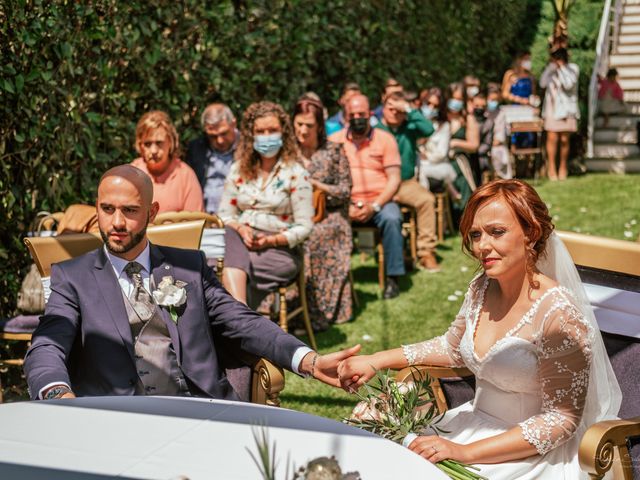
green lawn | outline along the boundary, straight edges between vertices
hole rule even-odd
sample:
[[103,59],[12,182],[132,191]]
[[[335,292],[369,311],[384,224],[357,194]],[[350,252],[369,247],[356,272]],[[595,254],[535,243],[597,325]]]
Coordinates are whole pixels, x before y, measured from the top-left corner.
[[[402,293],[397,299],[386,301],[380,300],[377,282],[377,265],[372,257],[362,264],[358,254],[352,257],[356,291],[360,300],[360,308],[355,311],[355,320],[348,324],[333,327],[317,336],[320,352],[329,352],[361,342],[364,354],[430,338],[443,332],[457,312],[467,285],[476,270],[476,263],[460,251],[460,237],[448,237],[437,249],[442,261],[442,272],[435,274],[419,271],[407,275],[401,283]],[[606,174],[590,174],[579,177],[572,177],[564,182],[536,182],[535,187],[548,205],[557,229],[635,241],[640,233],[640,175],[617,176]],[[356,401],[353,396],[314,381],[304,380],[293,374],[287,372],[285,389],[282,395],[282,406],[336,419],[347,416]]]

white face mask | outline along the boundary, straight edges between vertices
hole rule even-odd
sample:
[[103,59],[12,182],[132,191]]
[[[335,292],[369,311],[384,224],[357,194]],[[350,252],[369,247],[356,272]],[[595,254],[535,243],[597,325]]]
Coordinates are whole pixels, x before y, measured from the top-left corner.
[[531,71],[532,65],[532,64],[531,60],[523,60],[521,63],[522,68],[528,71]]
[[476,96],[479,92],[480,91],[478,86],[470,86],[466,88],[467,97],[471,98]]

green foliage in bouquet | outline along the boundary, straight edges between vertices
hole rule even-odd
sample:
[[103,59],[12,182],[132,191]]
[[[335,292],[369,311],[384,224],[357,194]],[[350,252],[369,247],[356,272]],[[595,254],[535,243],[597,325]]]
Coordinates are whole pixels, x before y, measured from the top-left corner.
[[357,394],[361,400],[354,409],[351,417],[343,422],[377,434],[400,444],[408,434],[422,431],[429,426],[439,433],[437,424],[440,419],[437,408],[433,391],[430,385],[431,379],[428,375],[423,376],[416,372],[412,376],[414,381],[410,383],[397,382],[386,372],[377,371],[375,377],[365,385],[365,394]]
[[[365,385],[365,394],[357,393],[361,400],[354,409],[350,418],[344,420],[344,423],[366,430],[401,444],[407,435],[417,433],[430,428],[437,434],[448,432],[437,425],[442,418],[437,408],[435,397],[431,386],[432,378],[427,374],[422,374],[415,368],[412,374],[412,382],[406,383],[396,381],[387,369],[387,372],[376,371],[376,375]],[[472,471],[479,468],[453,460],[444,460],[435,464],[442,471],[454,480],[487,480],[486,478]]]

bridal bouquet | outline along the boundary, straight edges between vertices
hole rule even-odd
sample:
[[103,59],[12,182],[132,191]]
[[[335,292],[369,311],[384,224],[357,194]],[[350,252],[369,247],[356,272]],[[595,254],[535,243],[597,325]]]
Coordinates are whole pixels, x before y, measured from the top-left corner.
[[[413,382],[409,383],[397,382],[388,373],[377,371],[375,377],[365,385],[366,394],[357,394],[361,400],[355,407],[350,418],[344,420],[345,423],[358,427],[401,444],[407,435],[422,431],[429,427],[437,433],[447,432],[437,426],[442,417],[438,412],[433,391],[431,387],[431,378],[427,375],[423,376],[416,372],[412,374]],[[477,480],[486,478],[472,471],[479,468],[452,460],[444,460],[435,464],[451,478],[457,480]]]

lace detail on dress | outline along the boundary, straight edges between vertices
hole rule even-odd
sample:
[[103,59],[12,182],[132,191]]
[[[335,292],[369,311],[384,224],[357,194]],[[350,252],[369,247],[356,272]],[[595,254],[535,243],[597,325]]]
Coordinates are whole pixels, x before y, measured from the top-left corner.
[[591,349],[594,333],[592,328],[579,310],[567,298],[565,289],[560,288],[557,295],[553,296],[553,302],[543,317],[542,326],[543,333],[538,341],[538,355],[542,408],[542,413],[534,416],[519,424],[523,437],[542,455],[570,439],[575,432],[580,422],[588,388],[591,359]]
[[444,335],[419,343],[408,345],[402,345],[403,353],[409,365],[420,364],[430,364],[456,367],[465,365],[460,353],[460,343],[465,332],[470,310],[470,306],[476,304],[476,297],[478,293],[478,283],[482,276],[477,276],[471,283],[459,312],[447,331]]

